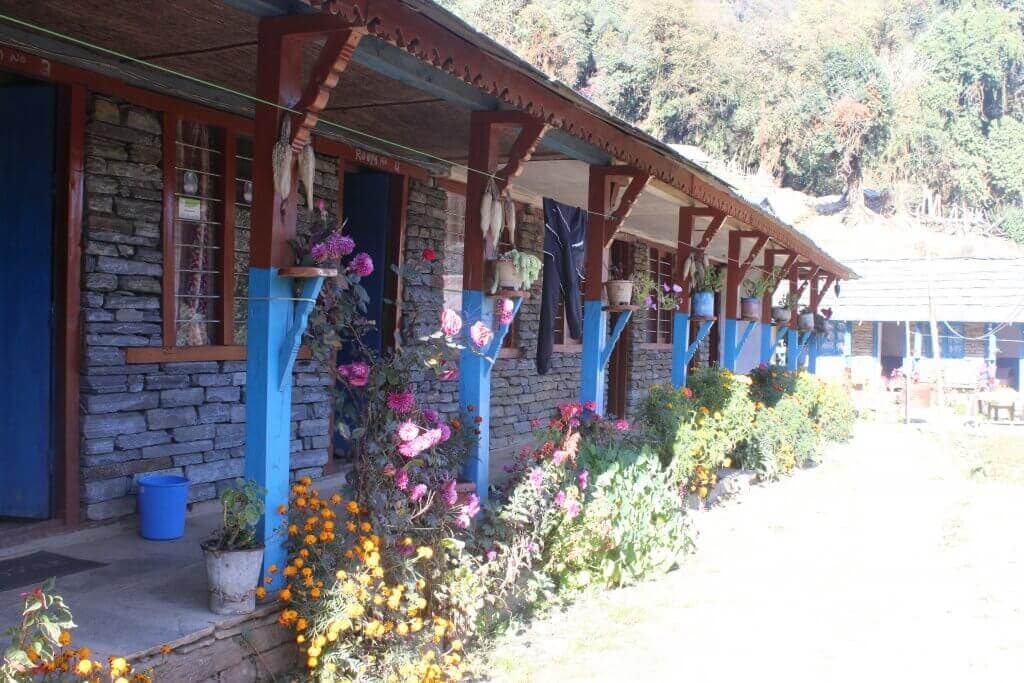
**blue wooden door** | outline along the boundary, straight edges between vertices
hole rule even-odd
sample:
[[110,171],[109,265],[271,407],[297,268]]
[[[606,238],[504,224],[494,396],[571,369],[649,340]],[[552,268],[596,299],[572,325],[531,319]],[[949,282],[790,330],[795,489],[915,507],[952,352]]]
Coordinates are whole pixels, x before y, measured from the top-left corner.
[[0,328],[0,446],[3,488],[0,492],[0,515],[33,518],[50,517],[53,416],[53,218],[55,90],[45,85],[0,86],[0,176]]

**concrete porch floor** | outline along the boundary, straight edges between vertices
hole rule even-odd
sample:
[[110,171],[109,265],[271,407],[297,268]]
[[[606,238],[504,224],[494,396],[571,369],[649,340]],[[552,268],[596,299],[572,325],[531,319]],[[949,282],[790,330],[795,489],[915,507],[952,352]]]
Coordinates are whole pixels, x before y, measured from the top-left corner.
[[[200,543],[209,537],[219,522],[219,503],[214,501],[197,506],[188,515],[185,536],[175,541],[148,541],[139,536],[135,517],[113,525],[82,530],[2,549],[0,559],[12,559],[41,550],[108,564],[102,567],[58,578],[55,587],[71,610],[78,628],[74,632],[74,644],[87,646],[104,659],[110,655],[135,655],[168,644],[187,642],[192,635],[239,621],[238,617],[223,617],[208,611],[205,568]],[[28,586],[0,592],[0,628],[19,623],[21,616],[22,594],[32,587]],[[329,494],[344,485],[344,473],[339,473],[318,481],[319,490]]]

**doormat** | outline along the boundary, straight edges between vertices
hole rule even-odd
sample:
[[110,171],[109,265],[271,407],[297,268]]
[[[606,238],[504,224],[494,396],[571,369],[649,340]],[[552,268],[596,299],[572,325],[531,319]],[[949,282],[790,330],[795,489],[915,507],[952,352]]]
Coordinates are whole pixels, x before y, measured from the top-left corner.
[[106,564],[43,551],[39,551],[28,555],[0,562],[0,592],[20,587],[37,585],[52,577],[64,576],[106,566]]

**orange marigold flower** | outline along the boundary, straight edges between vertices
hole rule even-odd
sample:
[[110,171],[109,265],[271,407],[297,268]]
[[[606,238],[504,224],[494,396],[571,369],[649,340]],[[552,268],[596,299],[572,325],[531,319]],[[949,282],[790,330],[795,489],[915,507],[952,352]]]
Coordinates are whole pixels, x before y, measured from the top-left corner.
[[309,551],[305,548],[301,548],[299,552],[299,555],[303,558],[308,558],[309,556]]
[[317,542],[317,537],[311,534],[307,534],[304,539],[304,543],[308,545],[313,545]]
[[299,530],[297,525],[293,524],[288,526],[288,532],[290,536],[294,536],[298,535]]
[[302,508],[306,507],[307,503],[306,499],[303,497],[298,497],[295,501],[295,505],[300,508]]
[[66,646],[70,644],[72,640],[71,634],[67,631],[62,631],[59,636],[58,641],[61,646]]
[[298,570],[293,566],[290,565],[285,567],[283,574],[286,577],[291,577],[296,575]]
[[91,654],[91,650],[87,647],[82,647],[78,649],[78,657],[81,659],[87,659]]
[[305,618],[299,618],[296,622],[296,630],[301,631],[307,630],[308,623]]
[[169,644],[165,644],[161,646],[161,653],[165,655],[169,654],[172,650],[171,646]]
[[355,501],[350,501],[346,506],[347,511],[352,514],[358,514],[360,510],[359,504]]
[[336,493],[332,495],[330,500],[333,504],[338,505],[342,503],[342,495]]
[[279,592],[279,599],[286,602],[291,600],[292,596],[291,590],[286,587]]
[[264,577],[264,583],[268,585],[269,585],[273,582],[273,578],[271,576],[268,576]]
[[287,506],[283,504],[282,504],[278,506],[277,510],[279,514],[286,514],[287,510]]
[[372,526],[367,522],[362,522],[360,525],[360,529],[365,533],[369,533],[372,529]]
[[302,558],[298,557],[293,560],[293,565],[297,568],[301,568],[304,566],[304,562]]
[[346,522],[345,526],[348,531],[353,533],[356,532],[356,528],[357,528],[355,523],[351,521],[347,521],[349,522]]
[[265,588],[261,586],[261,587],[256,588],[255,593],[256,597],[261,600],[266,598],[267,592]]
[[321,595],[321,591],[317,588],[313,588],[310,593],[311,598],[315,599],[319,599]]

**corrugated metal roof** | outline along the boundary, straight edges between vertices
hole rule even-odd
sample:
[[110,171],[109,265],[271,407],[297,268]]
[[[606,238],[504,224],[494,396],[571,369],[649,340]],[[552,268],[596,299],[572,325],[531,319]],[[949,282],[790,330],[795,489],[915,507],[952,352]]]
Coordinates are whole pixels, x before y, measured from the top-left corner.
[[860,279],[842,283],[840,297],[830,292],[822,303],[822,307],[832,307],[833,319],[860,321],[923,321],[929,319],[929,273],[936,319],[954,322],[1024,322],[1024,258],[936,258],[932,259],[872,260],[854,260],[847,263],[861,275]]

